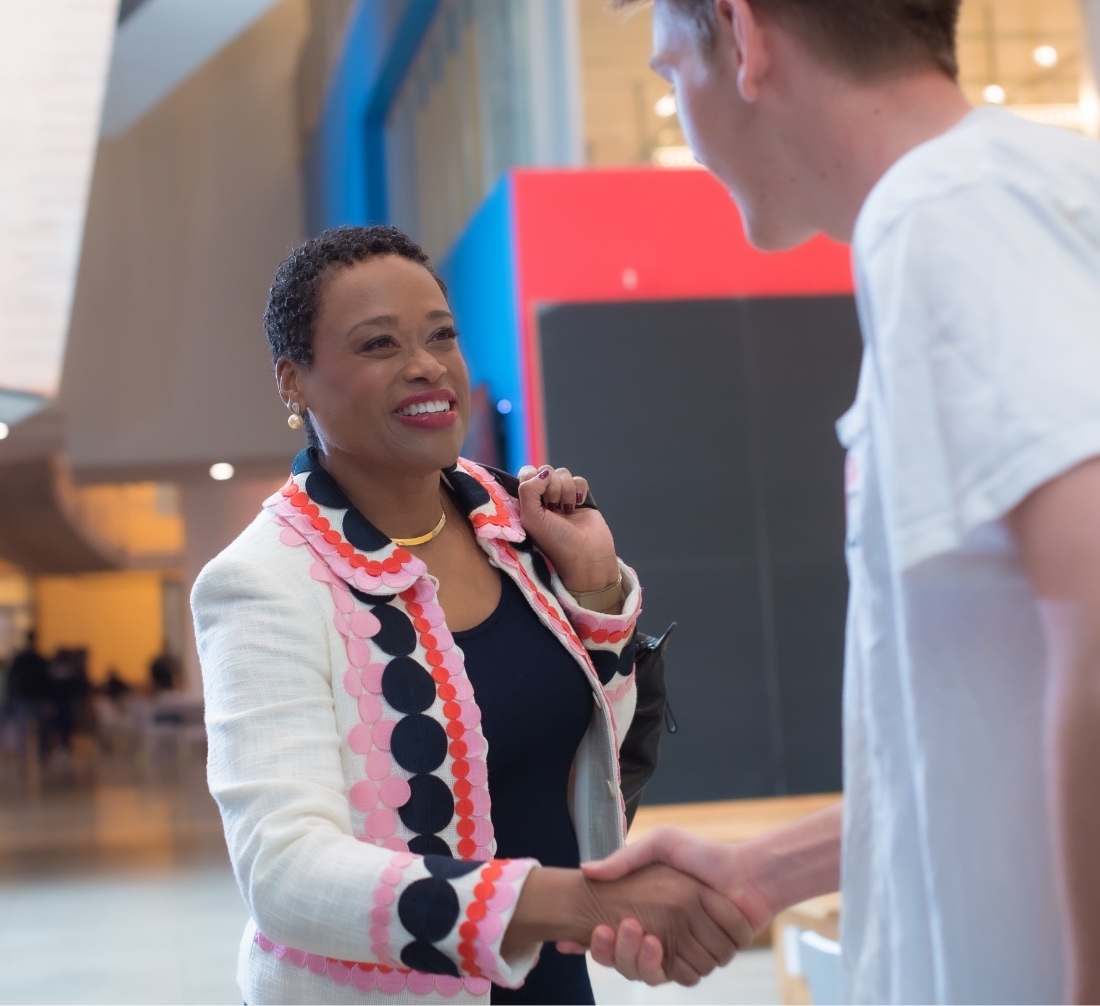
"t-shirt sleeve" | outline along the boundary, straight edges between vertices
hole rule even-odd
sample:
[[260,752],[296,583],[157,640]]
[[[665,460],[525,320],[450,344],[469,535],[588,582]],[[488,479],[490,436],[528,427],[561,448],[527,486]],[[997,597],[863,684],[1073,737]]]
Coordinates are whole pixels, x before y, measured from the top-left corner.
[[1100,452],[1100,213],[1094,205],[1071,205],[1049,192],[1031,192],[985,183],[915,206],[882,234],[860,267],[864,314],[869,315],[869,350],[887,437],[881,444],[889,467],[898,559],[904,567],[961,546],[976,529],[1005,515],[1034,489]]

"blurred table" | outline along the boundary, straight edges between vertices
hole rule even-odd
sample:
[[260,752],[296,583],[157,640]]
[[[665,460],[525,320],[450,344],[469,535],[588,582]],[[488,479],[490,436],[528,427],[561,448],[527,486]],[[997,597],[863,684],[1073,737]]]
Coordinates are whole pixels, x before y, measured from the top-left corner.
[[660,825],[669,824],[705,838],[731,842],[746,840],[790,823],[833,804],[841,798],[841,794],[834,793],[758,799],[644,806],[639,808],[627,840],[633,842]]

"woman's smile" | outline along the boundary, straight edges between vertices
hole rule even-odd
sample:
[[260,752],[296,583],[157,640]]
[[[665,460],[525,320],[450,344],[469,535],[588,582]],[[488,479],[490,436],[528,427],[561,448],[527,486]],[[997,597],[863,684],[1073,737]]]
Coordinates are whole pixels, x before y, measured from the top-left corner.
[[398,420],[408,426],[419,429],[430,430],[448,428],[457,421],[456,396],[452,392],[445,389],[418,392],[405,398],[394,411]]

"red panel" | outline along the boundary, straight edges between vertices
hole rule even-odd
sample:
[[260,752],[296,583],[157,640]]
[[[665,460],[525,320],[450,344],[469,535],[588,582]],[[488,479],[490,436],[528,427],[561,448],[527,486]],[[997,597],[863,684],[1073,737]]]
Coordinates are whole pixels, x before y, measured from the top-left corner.
[[544,415],[535,312],[538,304],[570,302],[850,294],[853,289],[848,248],[822,237],[788,253],[761,253],[746,241],[736,206],[720,184],[704,171],[635,168],[616,170],[545,171],[529,170],[513,172],[513,196],[518,298],[528,408],[529,454],[539,464],[545,457]]

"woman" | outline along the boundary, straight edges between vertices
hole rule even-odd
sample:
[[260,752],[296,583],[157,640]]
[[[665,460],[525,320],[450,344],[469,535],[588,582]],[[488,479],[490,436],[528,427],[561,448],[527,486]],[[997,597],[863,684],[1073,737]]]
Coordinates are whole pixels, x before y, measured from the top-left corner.
[[710,893],[668,869],[611,885],[590,885],[572,867],[617,848],[625,836],[616,755],[634,706],[631,642],[641,594],[633,573],[617,560],[610,531],[597,511],[583,508],[588,484],[563,469],[526,470],[515,501],[480,467],[459,457],[469,410],[470,385],[443,287],[420,248],[392,227],[341,228],[304,243],[278,269],[265,317],[281,397],[309,440],[288,481],[241,536],[207,566],[194,586],[193,605],[206,694],[211,788],[221,808],[234,869],[252,916],[241,950],[239,977],[247,1002],[485,1001],[592,1002],[584,958],[559,955],[545,940],[587,940],[595,922],[634,915],[661,935],[688,981],[728,958],[733,943],[699,906],[722,916]]

